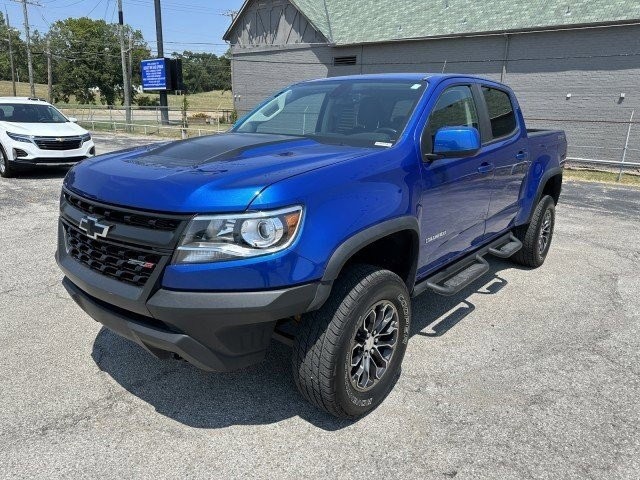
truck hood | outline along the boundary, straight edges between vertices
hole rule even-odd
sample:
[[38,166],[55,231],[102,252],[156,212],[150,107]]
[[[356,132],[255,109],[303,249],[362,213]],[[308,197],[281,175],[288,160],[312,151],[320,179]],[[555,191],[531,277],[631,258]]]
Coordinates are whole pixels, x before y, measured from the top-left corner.
[[207,213],[245,210],[254,198],[266,187],[285,178],[370,153],[372,149],[320,143],[311,139],[280,135],[240,133],[228,133],[175,142],[151,145],[103,155],[81,162],[68,172],[64,182],[65,187],[83,196],[106,203],[147,210],[178,213]]

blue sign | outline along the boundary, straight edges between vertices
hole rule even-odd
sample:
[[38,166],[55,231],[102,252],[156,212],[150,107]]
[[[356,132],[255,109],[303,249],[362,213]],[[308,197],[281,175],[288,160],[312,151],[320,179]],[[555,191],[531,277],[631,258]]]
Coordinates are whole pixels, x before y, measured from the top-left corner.
[[163,58],[158,59],[142,60],[141,63],[141,77],[143,90],[157,91],[168,90],[171,88],[168,76],[167,60]]

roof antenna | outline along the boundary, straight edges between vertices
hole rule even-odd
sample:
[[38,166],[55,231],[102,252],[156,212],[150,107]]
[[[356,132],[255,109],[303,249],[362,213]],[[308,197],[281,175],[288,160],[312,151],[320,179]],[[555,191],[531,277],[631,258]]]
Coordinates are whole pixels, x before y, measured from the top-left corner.
[[445,59],[441,73],[444,73],[446,68],[447,60]]

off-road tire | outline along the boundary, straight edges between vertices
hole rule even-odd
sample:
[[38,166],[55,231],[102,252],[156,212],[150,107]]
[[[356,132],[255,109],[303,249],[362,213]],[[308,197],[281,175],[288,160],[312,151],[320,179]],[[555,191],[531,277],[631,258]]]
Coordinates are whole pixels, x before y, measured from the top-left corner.
[[[396,383],[401,371],[401,365],[408,341],[411,315],[410,297],[405,283],[393,272],[369,265],[355,265],[346,268],[333,286],[331,296],[320,309],[304,316],[294,342],[292,359],[293,375],[299,391],[312,404],[336,417],[353,419],[369,413],[381,403]],[[365,316],[375,305],[381,303],[394,306],[397,317],[397,340],[386,370],[368,391],[359,391],[352,383],[352,368],[353,342]]]
[[[551,196],[545,195],[538,203],[535,209],[529,224],[521,226],[515,229],[514,234],[522,243],[523,247],[510,258],[514,262],[528,267],[535,268],[540,266],[544,263],[550,247],[553,236],[553,232],[555,221],[555,202]],[[550,227],[548,239],[544,248],[541,248],[541,231],[544,225],[545,215],[550,215]]]

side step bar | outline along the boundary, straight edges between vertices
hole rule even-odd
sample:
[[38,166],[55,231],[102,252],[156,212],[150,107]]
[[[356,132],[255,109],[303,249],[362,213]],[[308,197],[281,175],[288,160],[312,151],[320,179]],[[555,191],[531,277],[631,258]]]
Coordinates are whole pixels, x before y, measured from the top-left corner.
[[437,274],[427,279],[427,286],[436,293],[447,296],[455,294],[486,273],[490,268],[489,263],[485,260],[483,256],[476,254],[469,263],[468,260],[461,265],[457,263]]
[[428,289],[445,296],[450,296],[457,293],[489,271],[490,267],[484,256],[490,254],[502,258],[508,258],[522,248],[522,244],[511,232],[500,237],[479,250],[470,254],[448,267],[426,278],[414,287],[413,296],[416,296]]
[[513,234],[510,234],[509,241],[497,247],[492,247],[488,249],[488,253],[495,256],[502,258],[508,258],[510,257],[522,248],[523,245],[520,240],[516,238]]

